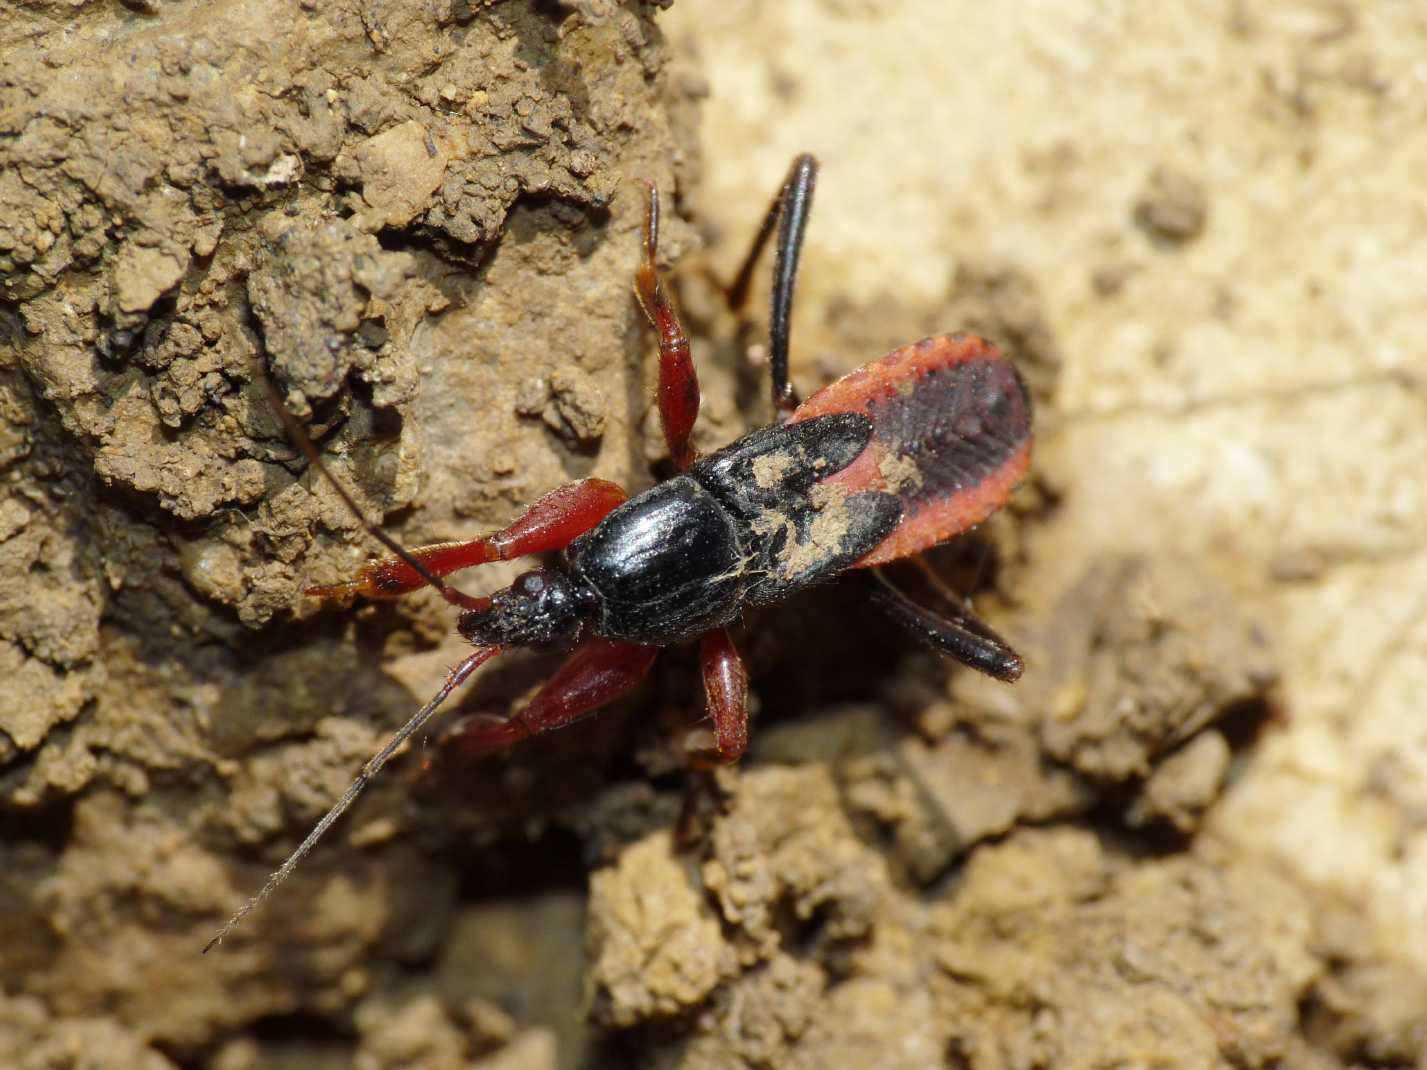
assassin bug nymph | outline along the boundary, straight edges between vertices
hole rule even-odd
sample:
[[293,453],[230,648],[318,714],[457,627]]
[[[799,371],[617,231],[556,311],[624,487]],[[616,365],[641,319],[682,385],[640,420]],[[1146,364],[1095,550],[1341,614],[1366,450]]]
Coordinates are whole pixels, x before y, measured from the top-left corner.
[[[524,710],[507,720],[476,719],[457,736],[462,751],[481,753],[569,724],[633,689],[663,646],[697,639],[716,761],[734,762],[747,743],[747,674],[726,628],[749,606],[771,603],[849,570],[865,570],[872,599],[926,644],[1000,680],[1013,681],[1022,673],[1022,660],[997,634],[962,609],[946,619],[917,604],[882,574],[878,566],[919,552],[983,521],[1002,505],[1028,468],[1031,440],[1031,402],[1015,368],[994,346],[972,335],[941,336],[902,347],[834,382],[800,404],[787,373],[794,280],[818,170],[812,155],[795,159],[727,296],[735,310],[744,303],[756,262],[776,228],[770,363],[777,422],[700,458],[690,440],[701,397],[687,337],[655,271],[660,198],[649,185],[643,258],[635,274],[635,296],[659,338],[658,406],[664,437],[678,474],[632,498],[614,483],[590,477],[543,495],[507,528],[483,538],[405,550],[375,525],[367,528],[394,556],[367,563],[350,581],[307,589],[310,596],[393,598],[429,584],[461,611],[457,628],[475,649],[449,672],[440,690],[364,766],[350,787],[284,863],[208,944],[217,943],[288,875],[384,764],[479,666],[513,645],[575,644],[573,653]],[[540,553],[559,555],[488,598],[466,595],[441,579],[458,569]],[[362,514],[282,405],[278,406],[291,435],[358,517]]]

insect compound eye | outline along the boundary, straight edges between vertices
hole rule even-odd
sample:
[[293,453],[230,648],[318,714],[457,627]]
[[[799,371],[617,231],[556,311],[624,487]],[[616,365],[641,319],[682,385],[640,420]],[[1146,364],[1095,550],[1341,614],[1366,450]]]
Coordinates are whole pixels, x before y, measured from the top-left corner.
[[515,580],[514,587],[519,594],[528,598],[536,598],[545,592],[547,585],[546,579],[540,572],[532,571],[521,575]]

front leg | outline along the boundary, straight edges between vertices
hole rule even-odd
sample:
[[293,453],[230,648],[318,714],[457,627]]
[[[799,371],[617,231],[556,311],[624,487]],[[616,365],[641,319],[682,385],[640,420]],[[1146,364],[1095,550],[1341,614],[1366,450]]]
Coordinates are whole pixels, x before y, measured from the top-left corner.
[[466,754],[482,754],[503,748],[533,735],[566,726],[593,712],[633,689],[648,672],[659,652],[657,647],[627,643],[596,637],[581,644],[566,662],[545,684],[526,708],[505,721],[484,715],[472,718],[454,732],[446,744]]
[[[440,577],[463,568],[561,549],[590,529],[628,498],[620,486],[605,480],[592,478],[561,486],[538,499],[513,523],[497,533],[472,541],[435,544],[407,551],[428,574]],[[395,598],[426,585],[431,581],[404,558],[390,557],[369,562],[350,580],[307,588],[306,595],[328,599],[357,593],[370,598]],[[487,609],[488,600],[467,595],[447,586],[442,595],[463,609]]]

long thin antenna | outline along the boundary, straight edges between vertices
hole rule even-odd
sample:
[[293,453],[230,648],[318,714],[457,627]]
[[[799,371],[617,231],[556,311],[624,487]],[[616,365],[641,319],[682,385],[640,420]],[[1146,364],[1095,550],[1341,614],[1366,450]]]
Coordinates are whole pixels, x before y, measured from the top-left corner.
[[247,901],[223,926],[202,950],[204,954],[223,941],[234,928],[284,881],[327,831],[353,803],[370,781],[403,744],[429,720],[449,694],[469,677],[471,672],[503,650],[499,645],[477,649],[447,673],[446,681],[434,697],[403,725],[387,744],[366,762],[351,785],[302,842],[270,876],[258,893]]
[[[354,802],[370,781],[403,744],[429,720],[448,696],[480,666],[500,652],[501,646],[477,648],[449,672],[443,685],[432,699],[407,721],[383,747],[366,762],[350,786],[301,843],[271,875],[256,895],[251,898],[228,920],[203,949],[204,954],[219,943],[256,907],[284,881],[327,831]],[[297,445],[313,468],[332,488],[369,534],[442,594],[448,602],[469,609],[484,601],[466,595],[445,582],[365,515],[351,494],[326,466],[312,441],[283,401],[274,382],[260,363],[255,363],[255,376],[261,383],[290,440]]]
[[370,535],[411,568],[426,582],[438,591],[448,603],[469,609],[481,600],[465,594],[444,581],[364,514],[349,491],[337,480],[326,466],[314,444],[283,401],[275,384],[260,365],[256,372],[268,395],[271,406],[279,417],[290,440],[298,446],[314,469],[324,478]]

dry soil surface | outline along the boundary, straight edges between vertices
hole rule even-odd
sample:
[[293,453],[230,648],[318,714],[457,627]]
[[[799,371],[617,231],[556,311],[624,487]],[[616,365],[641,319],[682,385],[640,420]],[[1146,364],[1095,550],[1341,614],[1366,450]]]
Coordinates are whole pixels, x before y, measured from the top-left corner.
[[[427,1070],[587,1068],[1427,1067],[1427,185],[1427,11],[1407,2],[979,3],[941,0],[630,1],[0,1],[0,800],[0,1066]],[[794,316],[794,376],[804,394],[906,340],[965,328],[993,338],[1019,364],[1038,403],[1035,474],[1000,515],[930,563],[1025,653],[1028,671],[1010,688],[911,649],[838,586],[748,619],[735,634],[751,670],[756,721],[749,759],[710,778],[681,771],[703,705],[695,658],[671,650],[641,690],[600,717],[499,756],[463,760],[432,735],[391,767],[278,894],[207,957],[198,952],[463,653],[449,608],[430,591],[390,603],[322,607],[301,589],[347,577],[373,550],[360,525],[290,443],[264,386],[270,380],[368,513],[406,543],[477,536],[564,480],[596,474],[640,491],[668,469],[652,406],[653,349],[631,296],[645,178],[666,193],[661,258],[693,334],[704,396],[696,444],[708,450],[768,420],[762,303],[737,318],[720,296],[795,152],[823,162]],[[509,713],[559,661],[529,653],[485,669],[446,717]],[[510,582],[518,567],[497,564],[462,582],[478,594]]]

